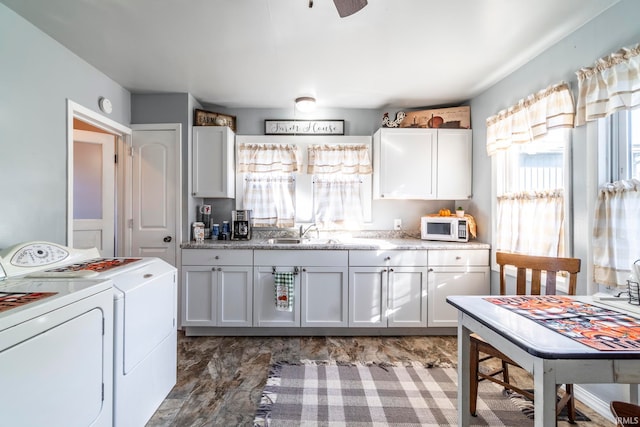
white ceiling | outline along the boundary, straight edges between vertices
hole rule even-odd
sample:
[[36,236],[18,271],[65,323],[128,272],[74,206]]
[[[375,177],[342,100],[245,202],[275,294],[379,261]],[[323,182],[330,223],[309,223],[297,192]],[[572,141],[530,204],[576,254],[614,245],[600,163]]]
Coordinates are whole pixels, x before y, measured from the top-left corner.
[[613,0],[369,0],[368,6],[350,17],[339,18],[332,0],[316,0],[310,10],[307,0],[0,0],[55,39],[133,93],[189,92],[200,101],[230,108],[289,108],[297,96],[311,95],[317,98],[319,107],[346,108],[420,107],[460,103],[480,93],[618,1]]

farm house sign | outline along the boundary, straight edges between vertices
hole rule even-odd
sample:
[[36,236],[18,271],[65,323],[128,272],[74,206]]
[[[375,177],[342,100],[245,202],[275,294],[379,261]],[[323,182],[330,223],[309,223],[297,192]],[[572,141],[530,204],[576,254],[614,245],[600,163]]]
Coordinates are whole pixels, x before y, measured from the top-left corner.
[[265,135],[344,135],[344,120],[265,120]]

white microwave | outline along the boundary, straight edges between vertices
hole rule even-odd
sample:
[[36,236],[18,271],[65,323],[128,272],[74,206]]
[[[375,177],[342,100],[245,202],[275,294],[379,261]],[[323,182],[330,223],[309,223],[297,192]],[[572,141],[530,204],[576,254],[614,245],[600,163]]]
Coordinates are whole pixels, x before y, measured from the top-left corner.
[[451,216],[422,216],[420,225],[421,233],[421,239],[426,240],[454,241],[455,242],[468,242],[469,237],[468,228],[468,219]]

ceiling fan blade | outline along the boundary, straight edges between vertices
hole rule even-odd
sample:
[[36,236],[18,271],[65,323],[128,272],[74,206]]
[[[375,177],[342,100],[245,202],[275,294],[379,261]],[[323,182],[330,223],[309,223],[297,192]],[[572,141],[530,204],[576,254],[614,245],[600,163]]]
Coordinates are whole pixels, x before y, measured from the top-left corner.
[[367,5],[367,0],[333,0],[336,7],[339,15],[341,18],[349,16],[359,11]]

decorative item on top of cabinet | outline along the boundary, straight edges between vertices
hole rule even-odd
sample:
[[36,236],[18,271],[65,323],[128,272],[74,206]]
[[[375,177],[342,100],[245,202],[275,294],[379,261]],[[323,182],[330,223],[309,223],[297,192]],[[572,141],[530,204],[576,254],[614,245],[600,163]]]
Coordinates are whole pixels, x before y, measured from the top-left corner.
[[224,198],[235,198],[235,176],[234,149],[235,135],[229,127],[201,126],[193,126],[192,173],[192,193],[193,197]]
[[400,123],[404,120],[405,116],[405,112],[398,112],[396,115],[396,119],[394,120],[390,120],[389,117],[389,113],[385,112],[383,116],[382,125],[384,127],[392,128],[399,127]]
[[407,112],[405,117],[400,124],[400,127],[421,128],[438,128],[461,129],[470,129],[470,106],[456,107]]
[[472,155],[472,130],[465,129],[381,128],[374,135],[373,170],[373,197],[380,199],[460,200],[471,198]]
[[197,109],[194,109],[194,126],[226,126],[230,127],[233,132],[236,132],[236,117],[234,116]]

